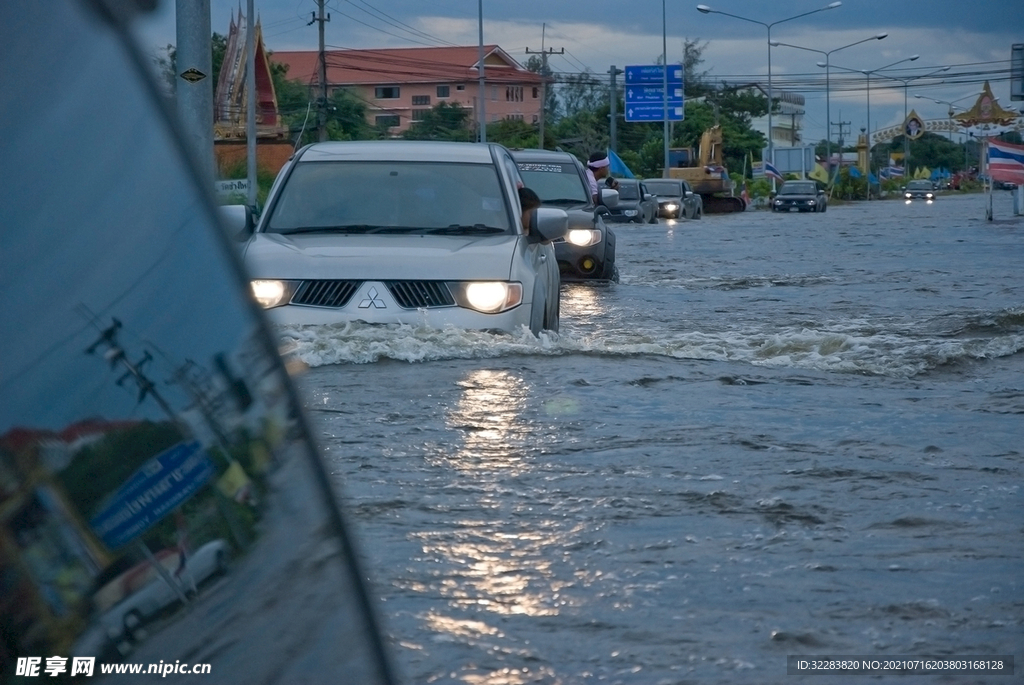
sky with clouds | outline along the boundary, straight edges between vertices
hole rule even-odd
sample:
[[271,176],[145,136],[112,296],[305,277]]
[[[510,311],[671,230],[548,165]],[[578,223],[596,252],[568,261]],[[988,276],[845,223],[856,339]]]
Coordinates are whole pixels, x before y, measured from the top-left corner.
[[[996,0],[907,2],[903,0],[844,0],[839,7],[788,20],[829,5],[828,0],[710,0],[712,9],[748,19],[696,11],[697,2],[674,0],[555,2],[548,0],[431,0],[328,0],[325,10],[332,17],[325,27],[325,41],[330,49],[459,45],[477,45],[481,4],[484,42],[498,44],[524,65],[531,52],[547,48],[566,52],[549,57],[555,72],[575,74],[587,70],[605,79],[611,66],[651,64],[660,58],[664,35],[669,61],[680,60],[685,39],[705,44],[703,69],[716,81],[768,81],[768,28],[762,24],[772,24],[771,40],[808,48],[775,47],[771,53],[773,87],[793,90],[805,96],[804,140],[818,141],[826,136],[826,120],[849,122],[854,132],[867,125],[867,78],[856,71],[872,71],[918,54],[919,58],[885,71],[908,84],[876,75],[870,79],[870,115],[873,129],[902,123],[905,104],[926,119],[946,118],[949,106],[933,99],[970,107],[986,78],[1002,106],[1022,106],[1011,101],[1009,74],[1011,45],[1024,42],[1024,13],[1014,0]],[[317,50],[317,25],[309,23],[317,7],[316,0],[256,0],[255,5],[269,50]],[[153,52],[175,40],[175,1],[163,0],[156,13],[141,23],[139,34],[144,48]],[[211,0],[211,31],[226,34],[231,17],[246,6],[246,0]],[[831,52],[828,90],[824,70],[815,64],[826,57],[813,51]],[[844,47],[880,33],[888,33],[887,38]],[[940,79],[924,78],[943,66],[951,66]],[[826,117],[826,89],[828,93],[830,117]]]

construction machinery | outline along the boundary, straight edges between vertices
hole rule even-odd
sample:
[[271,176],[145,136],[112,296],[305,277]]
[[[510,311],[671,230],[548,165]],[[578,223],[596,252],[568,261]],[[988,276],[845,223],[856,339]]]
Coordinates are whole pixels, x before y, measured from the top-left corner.
[[665,177],[685,179],[694,192],[702,196],[704,212],[709,214],[718,213],[743,212],[747,203],[741,198],[734,195],[733,184],[722,162],[722,135],[720,125],[715,125],[702,133],[696,160],[692,148],[673,148],[669,150],[669,166]]

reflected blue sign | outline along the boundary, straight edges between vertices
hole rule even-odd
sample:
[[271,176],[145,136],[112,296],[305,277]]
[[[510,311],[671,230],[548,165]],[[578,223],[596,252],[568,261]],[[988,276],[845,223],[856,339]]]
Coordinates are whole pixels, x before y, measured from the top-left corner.
[[161,520],[176,507],[194,495],[214,474],[214,466],[198,441],[178,444],[147,461],[111,496],[103,508],[90,522],[90,526],[108,548],[114,549],[120,547],[141,535]]

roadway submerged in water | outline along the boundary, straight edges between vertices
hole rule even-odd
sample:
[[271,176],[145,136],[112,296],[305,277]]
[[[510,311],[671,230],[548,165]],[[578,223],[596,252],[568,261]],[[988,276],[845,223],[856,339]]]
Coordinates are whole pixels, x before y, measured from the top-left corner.
[[[361,543],[400,670],[410,682],[497,683],[662,682],[785,683],[787,654],[1012,654],[1019,645],[1024,610],[1020,436],[1024,396],[1024,280],[1019,277],[1024,222],[986,223],[982,196],[942,197],[931,206],[888,202],[831,207],[825,215],[732,214],[691,222],[617,228],[621,284],[564,286],[561,335],[540,337],[356,325],[282,330],[289,357],[308,366],[299,381]],[[1008,196],[997,196],[997,216],[1009,214]]]

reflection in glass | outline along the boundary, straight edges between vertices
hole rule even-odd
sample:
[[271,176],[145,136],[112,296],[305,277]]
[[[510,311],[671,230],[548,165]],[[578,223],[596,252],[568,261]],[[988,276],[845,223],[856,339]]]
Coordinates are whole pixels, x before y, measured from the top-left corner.
[[[18,1],[0,4],[0,68],[9,76],[0,95],[4,160],[19,160],[0,167],[0,225],[5,229],[0,259],[0,397],[0,669],[3,679],[15,673],[48,677],[103,676],[102,666],[123,662],[161,667],[152,678],[168,675],[164,665],[203,664],[218,682],[336,682],[341,669],[356,682],[389,682],[390,676],[348,542],[285,374],[208,200],[207,181],[198,184],[148,80],[148,69],[93,2],[67,0],[53,3]],[[94,660],[87,673],[75,656]]]

